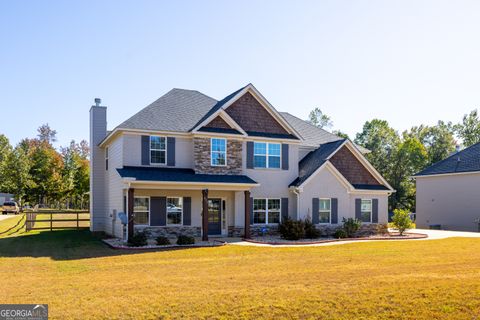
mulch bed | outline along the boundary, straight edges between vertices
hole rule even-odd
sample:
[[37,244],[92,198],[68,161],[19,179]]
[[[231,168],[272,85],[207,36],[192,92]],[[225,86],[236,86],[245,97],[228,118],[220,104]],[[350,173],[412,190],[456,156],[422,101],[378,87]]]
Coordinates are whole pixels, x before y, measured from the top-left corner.
[[123,241],[119,239],[115,238],[110,238],[108,239],[102,239],[102,243],[103,242],[113,249],[130,250],[173,250],[185,248],[194,248],[217,247],[225,245],[227,244],[223,241],[215,240],[207,242],[198,242],[194,244],[190,245],[179,245],[175,244],[165,245],[154,245],[150,244],[146,246],[139,247],[135,247],[129,246]]
[[349,241],[353,241],[390,240],[408,240],[421,239],[428,238],[428,235],[424,234],[416,233],[404,233],[403,237],[397,233],[391,233],[388,235],[376,235],[363,237],[351,238],[346,238],[338,239],[334,238],[312,239],[303,239],[296,241],[287,240],[279,238],[267,237],[259,237],[252,239],[244,239],[244,241],[253,243],[275,245],[302,245],[317,244],[333,242]]

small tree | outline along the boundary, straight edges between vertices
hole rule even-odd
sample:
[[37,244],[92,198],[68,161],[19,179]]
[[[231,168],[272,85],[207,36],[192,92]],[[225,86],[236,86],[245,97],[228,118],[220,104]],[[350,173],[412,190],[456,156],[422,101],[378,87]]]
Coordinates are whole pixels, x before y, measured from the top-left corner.
[[404,231],[407,229],[411,228],[413,224],[410,218],[409,214],[407,210],[399,209],[394,209],[394,214],[392,218],[392,223],[395,229],[399,231],[400,235],[403,235]]

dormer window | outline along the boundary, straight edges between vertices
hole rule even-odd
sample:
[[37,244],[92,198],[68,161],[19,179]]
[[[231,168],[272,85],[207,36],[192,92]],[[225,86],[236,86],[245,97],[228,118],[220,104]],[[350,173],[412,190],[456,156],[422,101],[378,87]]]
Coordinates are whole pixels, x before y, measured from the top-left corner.
[[281,144],[277,143],[254,142],[254,168],[280,168],[281,162]]
[[155,136],[150,136],[150,163],[153,164],[161,164],[165,165],[166,163],[166,139],[165,137]]
[[226,166],[226,139],[218,138],[212,138],[211,141],[211,165],[214,166]]

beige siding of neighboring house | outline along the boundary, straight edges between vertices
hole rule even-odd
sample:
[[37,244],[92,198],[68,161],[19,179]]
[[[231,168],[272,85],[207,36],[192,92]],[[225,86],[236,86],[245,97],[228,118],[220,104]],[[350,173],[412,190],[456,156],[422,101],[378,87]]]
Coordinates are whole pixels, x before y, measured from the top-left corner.
[[355,199],[359,198],[364,199],[378,199],[379,204],[378,217],[378,223],[387,223],[388,215],[388,196],[384,193],[348,193],[346,188],[328,169],[324,168],[320,172],[304,185],[303,190],[300,194],[299,198],[300,202],[299,209],[299,218],[303,219],[308,218],[312,219],[312,198],[338,198],[338,223],[340,224],[343,218],[355,218]]
[[480,173],[471,173],[467,174],[439,175],[427,177],[416,177],[416,219],[417,227],[424,228],[429,228],[430,225],[441,225],[442,229],[464,231],[479,231],[478,226],[475,220],[480,218]]

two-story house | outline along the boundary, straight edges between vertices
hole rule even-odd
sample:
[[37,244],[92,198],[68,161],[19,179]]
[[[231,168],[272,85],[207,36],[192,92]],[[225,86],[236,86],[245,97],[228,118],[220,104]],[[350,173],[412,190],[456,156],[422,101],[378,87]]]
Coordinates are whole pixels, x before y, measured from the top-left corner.
[[289,114],[279,112],[250,84],[218,101],[197,91],[173,89],[110,131],[107,131],[106,107],[100,106],[100,99],[90,110],[91,167],[91,231],[101,231],[123,238],[123,228],[117,213],[126,211],[128,218],[127,235],[131,235],[138,229],[147,229],[153,234],[174,235],[185,234],[207,238],[212,235],[249,237],[263,228],[275,229],[280,221],[288,216],[294,219],[310,218],[320,228],[333,229],[341,223],[342,218],[356,217],[373,230],[376,226],[387,222],[387,200],[392,188],[363,156],[364,149]]

